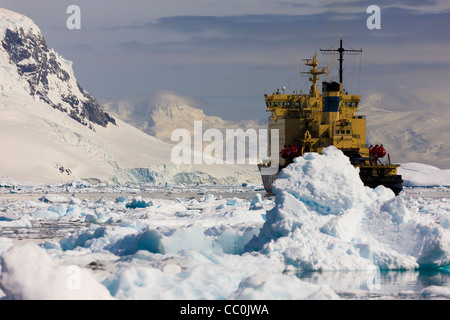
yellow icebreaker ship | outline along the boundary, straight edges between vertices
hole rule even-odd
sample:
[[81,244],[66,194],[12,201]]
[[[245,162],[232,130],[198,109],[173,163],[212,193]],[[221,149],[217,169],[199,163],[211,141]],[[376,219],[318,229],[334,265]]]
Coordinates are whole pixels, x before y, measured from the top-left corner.
[[[354,95],[344,91],[342,82],[343,70],[342,64],[344,52],[361,52],[361,50],[348,50],[343,48],[341,39],[340,46],[337,50],[320,50],[325,53],[334,52],[339,53],[339,82],[322,82],[322,93],[318,90],[317,83],[321,74],[327,73],[326,68],[318,69],[317,53],[312,59],[307,59],[305,64],[309,67],[309,81],[312,83],[308,94],[296,91],[287,94],[285,87],[270,94],[265,94],[265,100],[267,111],[271,112],[268,122],[269,136],[273,129],[278,129],[279,137],[279,153],[277,161],[268,160],[258,166],[260,170],[266,192],[271,193],[272,183],[278,176],[279,171],[291,163],[295,157],[301,156],[306,152],[314,152],[321,153],[322,149],[329,146],[334,146],[348,156],[352,164],[360,169],[360,176],[365,185],[374,188],[380,184],[393,190],[396,195],[403,189],[403,181],[401,176],[397,174],[398,164],[391,164],[390,157],[382,145],[368,146],[366,142],[366,116],[357,114],[360,99],[360,95]],[[272,151],[270,135],[268,149]],[[279,169],[273,168],[272,164],[277,165]],[[273,160],[278,155],[271,155]]]

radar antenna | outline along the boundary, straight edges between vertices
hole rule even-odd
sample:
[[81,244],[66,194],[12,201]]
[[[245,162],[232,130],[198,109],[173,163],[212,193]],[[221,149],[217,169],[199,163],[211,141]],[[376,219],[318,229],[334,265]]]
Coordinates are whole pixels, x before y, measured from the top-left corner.
[[337,49],[320,49],[320,52],[327,54],[329,54],[338,52],[339,54],[339,60],[338,58],[339,64],[339,81],[341,85],[341,89],[342,91],[343,77],[343,58],[344,52],[352,53],[354,54],[358,54],[362,52],[362,49],[358,50],[350,49],[344,49],[343,46],[343,42],[341,38],[340,43],[340,47]]

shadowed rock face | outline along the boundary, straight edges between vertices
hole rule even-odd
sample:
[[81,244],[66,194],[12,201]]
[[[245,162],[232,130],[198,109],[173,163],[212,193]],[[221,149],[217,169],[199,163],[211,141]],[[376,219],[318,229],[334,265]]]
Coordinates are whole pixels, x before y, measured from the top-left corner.
[[56,56],[55,52],[48,48],[44,38],[40,33],[36,33],[31,31],[25,32],[23,28],[19,28],[15,30],[7,29],[4,37],[1,43],[4,50],[8,53],[11,63],[17,66],[18,74],[28,82],[30,89],[30,94],[37,97],[54,108],[66,113],[72,118],[82,124],[94,130],[93,123],[105,127],[110,123],[116,124],[115,119],[102,110],[97,101],[86,91],[81,87],[73,76],[73,71],[69,63]]

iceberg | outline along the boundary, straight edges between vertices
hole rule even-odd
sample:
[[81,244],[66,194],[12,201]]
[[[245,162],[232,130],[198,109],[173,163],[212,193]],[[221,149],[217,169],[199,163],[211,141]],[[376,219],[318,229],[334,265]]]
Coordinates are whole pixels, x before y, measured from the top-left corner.
[[450,231],[439,224],[432,217],[407,208],[404,199],[400,196],[396,197],[392,191],[382,186],[372,189],[363,185],[357,168],[353,167],[346,156],[333,146],[323,149],[323,154],[309,153],[295,159],[293,164],[282,170],[278,179],[274,183],[275,207],[267,213],[265,222],[259,235],[254,237],[245,247],[246,251],[258,251],[272,257],[279,257],[288,265],[305,270],[317,271],[356,270],[399,269],[436,268],[450,263]]
[[101,284],[86,270],[73,265],[63,266],[55,263],[45,250],[33,243],[29,242],[23,244],[14,246],[1,255],[1,276],[0,287],[9,299],[32,300],[37,299],[42,300],[84,300],[88,299],[103,300],[108,300],[113,299],[108,290]]
[[450,186],[450,169],[442,170],[436,167],[424,164],[411,162],[403,164],[399,167],[398,172],[402,175],[404,182],[404,186],[409,187],[421,187]]

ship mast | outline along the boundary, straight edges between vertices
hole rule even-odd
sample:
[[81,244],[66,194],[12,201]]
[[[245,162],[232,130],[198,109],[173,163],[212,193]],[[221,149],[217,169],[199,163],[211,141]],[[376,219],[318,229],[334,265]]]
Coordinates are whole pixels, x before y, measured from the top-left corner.
[[343,42],[341,38],[340,40],[340,47],[337,49],[320,49],[321,52],[327,54],[338,52],[339,54],[339,60],[338,58],[339,64],[339,76],[340,88],[342,92],[343,86],[343,58],[344,52],[352,53],[357,54],[362,52],[362,49],[358,50],[350,49],[344,49],[343,46]]
[[317,61],[317,53],[316,53],[311,61],[311,59],[306,59],[305,65],[310,66],[312,70],[305,72],[299,72],[302,74],[309,74],[313,77],[308,79],[312,82],[310,96],[314,97],[318,96],[319,93],[317,87],[318,76],[322,74],[327,73],[327,71],[324,67],[320,70],[317,69],[318,62]]

